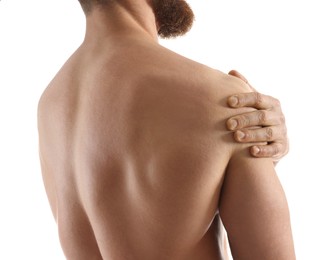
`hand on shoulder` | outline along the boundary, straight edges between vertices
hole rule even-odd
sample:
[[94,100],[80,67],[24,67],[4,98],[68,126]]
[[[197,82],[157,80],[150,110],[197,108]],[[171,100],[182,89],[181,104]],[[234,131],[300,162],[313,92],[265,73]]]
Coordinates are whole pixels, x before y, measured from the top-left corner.
[[[235,70],[229,72],[230,75],[240,79],[246,83],[252,91],[248,93],[238,93],[229,97],[227,101],[229,106],[232,108],[251,107],[256,109],[255,111],[231,117],[227,121],[227,128],[232,131],[234,131],[234,137],[236,141],[242,143],[267,142],[267,145],[255,145],[250,148],[250,153],[255,157],[272,157],[275,162],[276,163],[289,152],[289,144],[287,134],[287,128],[285,123],[285,119],[279,100],[273,97],[259,93],[250,85],[245,77]],[[260,128],[250,129],[250,127],[258,127]]]

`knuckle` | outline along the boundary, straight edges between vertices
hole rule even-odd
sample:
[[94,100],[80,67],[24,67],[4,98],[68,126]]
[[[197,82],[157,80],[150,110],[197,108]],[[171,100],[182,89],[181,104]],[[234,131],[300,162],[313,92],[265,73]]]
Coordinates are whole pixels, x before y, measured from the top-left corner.
[[265,134],[265,135],[268,141],[271,141],[273,139],[274,133],[272,128],[268,127],[267,129],[266,127]]
[[263,102],[263,96],[262,94],[258,92],[254,92],[255,101],[255,105],[260,106]]
[[239,120],[239,126],[242,127],[248,126],[250,121],[248,117],[246,116],[240,116],[238,122]]
[[259,123],[263,124],[264,123],[267,121],[267,115],[266,111],[262,110],[258,111],[258,119]]

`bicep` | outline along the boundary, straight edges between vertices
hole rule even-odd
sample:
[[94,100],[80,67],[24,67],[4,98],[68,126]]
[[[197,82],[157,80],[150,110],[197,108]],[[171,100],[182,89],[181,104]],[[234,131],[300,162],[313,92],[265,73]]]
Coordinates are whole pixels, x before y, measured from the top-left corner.
[[261,159],[251,158],[246,151],[240,151],[232,157],[227,170],[226,175],[221,194],[219,209],[221,217],[227,231],[232,253],[235,259],[250,259],[254,260],[259,259],[294,259],[294,254],[288,207],[284,192],[277,176],[271,159]]

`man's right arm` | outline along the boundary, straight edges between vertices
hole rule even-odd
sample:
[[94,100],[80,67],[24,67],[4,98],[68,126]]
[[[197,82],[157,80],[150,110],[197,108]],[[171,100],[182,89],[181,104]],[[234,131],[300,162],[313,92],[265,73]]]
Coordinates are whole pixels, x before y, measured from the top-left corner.
[[248,148],[245,146],[232,156],[227,170],[221,194],[219,209],[222,220],[227,232],[232,253],[234,259],[269,260],[293,260],[295,257],[288,206],[283,190],[275,171],[273,163],[271,159],[262,159],[254,158],[249,155]]

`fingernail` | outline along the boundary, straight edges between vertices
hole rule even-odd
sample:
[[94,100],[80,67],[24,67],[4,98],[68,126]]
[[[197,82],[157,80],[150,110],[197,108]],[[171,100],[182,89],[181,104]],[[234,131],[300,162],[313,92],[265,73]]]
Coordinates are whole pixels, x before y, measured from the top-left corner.
[[238,124],[237,120],[233,119],[229,121],[229,126],[230,130],[233,130],[237,128]]
[[234,107],[238,105],[239,101],[238,97],[236,96],[231,96],[229,99],[229,104]]
[[260,151],[259,147],[255,146],[253,148],[253,154],[255,154],[255,155],[260,153]]
[[237,131],[236,134],[237,138],[240,140],[244,139],[246,135],[245,133],[241,131]]

